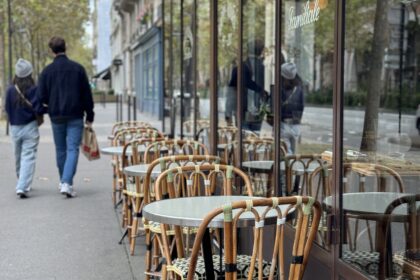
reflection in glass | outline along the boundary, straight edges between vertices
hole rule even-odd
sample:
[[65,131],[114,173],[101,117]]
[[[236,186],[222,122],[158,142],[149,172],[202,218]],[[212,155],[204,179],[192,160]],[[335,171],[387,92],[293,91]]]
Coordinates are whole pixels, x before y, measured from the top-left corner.
[[416,111],[420,94],[418,62],[420,47],[418,43],[419,33],[414,29],[419,28],[420,5],[419,1],[347,1],[346,18],[344,80],[344,167],[347,180],[343,184],[343,209],[344,213],[342,255],[343,260],[362,272],[376,279],[384,279],[390,277],[403,277],[403,279],[414,279],[414,272],[419,270],[419,218],[420,208],[418,182],[420,167],[420,158],[417,149],[419,139],[416,127]]
[[181,53],[181,9],[180,0],[173,0],[171,1],[165,2],[164,10],[165,34],[164,32],[165,48],[164,52],[165,58],[165,66],[164,71],[165,75],[164,79],[165,87],[165,117],[168,120],[164,123],[169,125],[170,135],[174,136],[178,134],[180,130],[181,116],[180,117],[181,93]]
[[[334,25],[335,1],[283,1],[282,29],[281,33],[282,47],[282,56],[280,92],[271,94],[278,94],[281,109],[280,124],[281,141],[285,156],[280,166],[280,180],[283,195],[308,195],[313,197],[324,206],[316,241],[322,248],[329,250],[327,219],[330,209],[324,202],[327,197],[331,196],[331,186],[329,177],[325,176],[329,165],[331,161],[333,118],[332,99],[333,81]],[[270,75],[274,77],[274,70]]]
[[226,122],[238,125],[237,118],[241,118],[242,128],[242,141],[241,145],[242,151],[242,166],[251,178],[255,195],[262,196],[273,196],[273,174],[274,150],[272,106],[269,94],[273,87],[274,81],[274,51],[275,39],[274,35],[275,17],[275,0],[260,0],[258,1],[245,1],[242,10],[243,18],[242,59],[242,77],[243,85],[241,95],[241,112],[237,113],[238,74],[239,63],[236,59],[232,62],[228,89],[231,94],[226,96]]
[[238,1],[222,0],[218,0],[218,37],[217,41],[218,47],[218,56],[217,60],[218,70],[217,84],[218,120],[217,153],[228,163],[233,165],[238,148],[237,141],[238,129],[236,125],[236,118],[235,114],[236,108],[236,92],[230,85],[231,76],[232,72],[232,68],[237,58],[238,52],[239,10]]

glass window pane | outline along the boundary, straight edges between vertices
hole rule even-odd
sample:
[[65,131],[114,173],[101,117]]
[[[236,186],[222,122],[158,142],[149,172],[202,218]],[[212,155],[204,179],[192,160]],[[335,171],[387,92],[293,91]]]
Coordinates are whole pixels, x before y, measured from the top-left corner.
[[[242,62],[242,69],[243,89],[241,93],[242,100],[240,117],[242,121],[242,167],[252,179],[254,195],[263,196],[273,196],[272,170],[271,168],[274,162],[273,113],[271,95],[274,89],[274,71],[275,31],[275,0],[259,0],[257,1],[246,1],[243,7],[243,28],[242,49],[243,53]],[[238,68],[236,60],[231,69],[230,89],[236,94],[227,98],[227,104],[232,103],[236,112],[236,99]],[[253,168],[262,165],[261,169]]]
[[420,167],[419,140],[419,131],[420,75],[418,64],[420,56],[419,31],[420,1],[379,1],[369,0],[367,1],[346,1],[346,15],[344,79],[344,174],[346,180],[343,184],[343,209],[344,213],[342,255],[343,260],[364,273],[376,279],[404,277],[411,280],[413,270],[419,270],[419,212],[420,208],[418,183]]
[[[218,56],[217,60],[218,66],[217,98],[218,106],[218,129],[217,133],[218,137],[217,148],[218,154],[223,157],[226,162],[230,164],[235,164],[235,151],[238,145],[234,146],[234,141],[236,141],[238,129],[234,121],[236,112],[235,88],[231,86],[232,82],[232,70],[236,63],[238,52],[238,40],[239,20],[238,16],[239,10],[238,1],[222,0],[218,0],[218,49]],[[228,101],[234,99],[229,103]]]
[[[327,218],[332,209],[324,203],[326,199],[331,200],[331,185],[333,129],[333,86],[335,75],[333,70],[334,44],[335,1],[320,0],[318,1],[284,1],[282,8],[282,63],[280,67],[281,77],[280,93],[272,93],[280,95],[281,123],[280,131],[281,135],[280,143],[285,155],[280,167],[281,189],[283,195],[308,195],[313,197],[324,206],[317,237],[315,241],[326,250],[330,250],[327,229]],[[326,168],[330,170],[328,176],[324,176]],[[272,78],[275,72],[270,72]]]

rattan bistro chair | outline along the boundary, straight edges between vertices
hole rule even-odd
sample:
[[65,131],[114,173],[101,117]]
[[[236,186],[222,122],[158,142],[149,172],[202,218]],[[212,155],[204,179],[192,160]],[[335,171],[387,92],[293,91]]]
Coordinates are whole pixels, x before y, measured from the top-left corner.
[[[343,187],[344,193],[351,192],[364,192],[368,191],[385,192],[394,192],[405,193],[405,187],[401,176],[394,170],[383,165],[370,163],[361,163],[357,162],[355,163],[347,163],[343,165],[344,171]],[[369,219],[364,219],[363,215],[354,215],[346,214],[347,222],[350,218],[355,220],[353,234],[349,225],[347,228],[348,239],[350,251],[357,251],[357,245],[358,239],[362,236],[359,232],[359,220],[365,220],[366,226],[366,231],[368,235],[371,252],[374,248],[373,241]]]
[[[249,196],[253,195],[251,186],[251,182],[248,176],[238,168],[229,165],[215,164],[206,164],[202,165],[188,165],[169,169],[163,172],[157,179],[155,185],[156,200],[177,198],[180,197],[205,196],[218,195],[232,195],[235,193],[240,193],[240,189],[237,183],[242,180],[241,185]],[[154,250],[159,249],[160,253],[165,258],[167,265],[172,263],[172,247],[176,252],[177,256],[181,257],[189,254],[191,247],[189,242],[191,235],[196,232],[196,228],[182,228],[178,226],[172,226],[159,224],[160,229],[153,226],[149,226],[149,230],[154,233]],[[146,259],[146,271],[149,267],[150,260]],[[175,236],[171,242],[169,236]],[[151,220],[148,224],[155,224]],[[218,234],[215,232],[216,238]],[[158,249],[156,245],[160,245]]]
[[159,158],[164,154],[169,156],[174,155],[208,155],[209,153],[208,148],[202,143],[198,141],[188,140],[173,139],[158,141],[150,144],[146,149],[144,157],[144,162],[149,163]]
[[[152,129],[124,129],[117,133],[113,141],[113,146],[125,146],[122,156],[114,155],[112,160],[113,172],[113,182],[112,197],[113,205],[116,207],[121,199],[121,194],[123,187],[123,162],[129,158],[127,157],[129,150],[127,149],[134,145],[134,140],[146,139],[142,145],[150,144],[150,142],[159,141],[164,140],[162,133]],[[138,153],[134,150],[130,152],[132,152],[132,157],[135,164],[138,157]],[[129,143],[129,145],[125,145]]]
[[111,131],[111,135],[114,135],[119,131],[123,129],[132,128],[153,128],[152,125],[146,122],[140,121],[127,121],[125,122],[119,122],[114,124]]
[[[133,207],[133,220],[131,232],[131,237],[130,252],[132,256],[134,253],[139,227],[139,219],[141,216],[141,212],[144,206],[155,200],[154,184],[156,179],[152,177],[153,171],[158,167],[160,167],[160,173],[170,168],[191,165],[222,164],[220,157],[207,155],[174,155],[159,158],[150,163],[145,177],[142,181],[142,184],[139,183],[137,192],[144,195],[140,197],[136,197]],[[143,222],[145,226],[146,236],[146,244],[150,244],[150,232],[148,229],[148,221],[144,220]],[[152,245],[148,246],[148,248]]]
[[[297,213],[297,224],[292,252],[292,259],[287,279],[302,279],[316,233],[321,213],[320,204],[310,197],[299,197],[268,198],[235,202],[215,209],[205,217],[197,232],[190,258],[178,258],[168,265],[163,267],[163,279],[166,279],[170,271],[181,273],[180,278],[189,280],[202,279],[203,264],[204,260],[200,253],[203,237],[211,220],[220,214],[224,214],[224,244],[223,271],[217,274],[225,279],[279,279],[284,280],[286,276],[284,264],[284,222],[288,214],[293,211]],[[252,243],[252,255],[240,255],[237,248],[238,236],[237,224],[244,212],[251,212],[255,219],[255,226]],[[277,225],[275,229],[275,237],[270,260],[264,260],[264,230],[267,226],[264,222],[269,212],[274,213],[277,217]],[[216,268],[221,264],[219,255],[213,255],[212,259]],[[290,205],[285,212],[280,211],[279,205]],[[258,212],[254,207],[265,207],[264,212]]]
[[[395,253],[394,255],[391,248],[387,246],[383,246],[383,250],[382,254],[385,256],[393,254],[393,262],[396,263],[402,267],[402,273],[416,277],[420,277],[420,262],[419,258],[420,252],[420,194],[408,195],[395,200],[391,203],[390,203],[385,211],[385,215],[386,223],[382,226],[384,226],[383,230],[386,234],[385,240],[391,240],[392,222],[403,222],[407,227],[405,239],[406,242],[405,251]],[[402,206],[406,206],[406,212],[403,214],[396,213]],[[387,252],[387,250],[391,250],[391,252]]]
[[131,141],[124,146],[122,155],[121,157],[122,163],[118,169],[118,175],[122,180],[122,186],[120,191],[123,195],[122,224],[123,227],[128,229],[128,237],[131,238],[130,229],[132,214],[132,205],[134,205],[136,200],[144,200],[144,194],[141,188],[142,183],[143,183],[141,178],[137,176],[128,176],[123,172],[124,168],[133,165],[144,163],[144,152],[149,145],[157,141],[163,141],[162,138],[139,138]]
[[[112,141],[112,146],[124,146],[131,141],[136,139],[143,138],[163,140],[163,134],[153,129],[145,129],[129,128],[127,129],[123,129],[117,132],[116,133]],[[115,208],[118,204],[117,202],[121,201],[121,193],[123,181],[122,166],[123,160],[122,156],[114,155],[111,162],[113,169],[112,201]]]
[[[391,202],[382,215],[376,217],[382,220],[381,227],[381,231],[383,235],[383,243],[377,252],[369,252],[357,251],[353,252],[343,251],[343,259],[367,274],[382,279],[386,277],[386,279],[416,279],[416,273],[420,273],[420,263],[418,258],[420,249],[420,194],[414,195],[407,194]],[[396,239],[400,242],[405,242],[405,250],[401,251],[393,252],[392,246],[393,242],[392,237],[393,223],[402,223],[406,229],[404,237],[398,236]]]
[[[285,156],[285,167],[286,183],[287,193],[290,194],[294,192],[300,195],[311,195],[308,190],[309,184],[309,174],[313,171],[318,167],[322,167],[324,164],[320,154],[309,154],[305,155],[296,154]],[[295,183],[299,183],[298,185]]]

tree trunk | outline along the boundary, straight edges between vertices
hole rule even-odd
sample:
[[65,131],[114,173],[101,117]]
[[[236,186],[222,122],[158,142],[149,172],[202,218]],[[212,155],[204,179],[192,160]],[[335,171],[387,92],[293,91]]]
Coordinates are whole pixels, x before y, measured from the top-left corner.
[[381,75],[383,67],[384,52],[387,45],[388,12],[389,6],[389,0],[377,0],[376,7],[376,12],[374,26],[374,30],[371,54],[370,67],[366,106],[362,139],[360,150],[366,152],[376,152],[377,148],[377,143],[376,143],[378,131],[378,116],[380,101],[380,96],[383,89],[383,83],[381,79]]
[[5,12],[4,1],[0,1],[0,97],[2,101],[0,105],[1,108],[0,113],[0,119],[3,119],[5,116],[4,104],[5,104],[6,79],[7,75],[6,76],[5,59]]

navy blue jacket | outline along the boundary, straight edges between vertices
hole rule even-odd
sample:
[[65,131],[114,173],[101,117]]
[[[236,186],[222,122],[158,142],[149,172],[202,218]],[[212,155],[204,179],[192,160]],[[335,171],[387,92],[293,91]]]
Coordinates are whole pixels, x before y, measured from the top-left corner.
[[59,122],[79,118],[83,118],[86,112],[86,121],[93,122],[94,118],[93,104],[93,100],[89,82],[84,68],[79,64],[67,58],[67,55],[58,55],[51,64],[46,67],[41,74],[38,84],[38,89],[37,94],[40,101],[44,104],[48,106],[48,112],[52,122]]
[[303,114],[304,106],[304,94],[303,87],[302,83],[298,83],[295,87],[291,89],[287,89],[282,85],[281,92],[281,102],[282,106],[281,111],[282,115],[281,116],[281,120],[283,121],[287,119],[292,119],[293,124],[299,124],[301,120]]
[[35,86],[30,89],[25,94],[26,99],[31,102],[32,108],[27,104],[19,101],[18,93],[13,85],[8,87],[6,94],[5,107],[8,117],[9,121],[11,125],[25,125],[35,120],[36,118],[36,114],[40,115],[44,113],[43,107],[39,101],[36,96],[37,87]]

